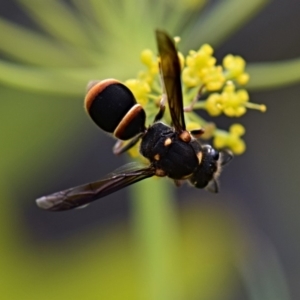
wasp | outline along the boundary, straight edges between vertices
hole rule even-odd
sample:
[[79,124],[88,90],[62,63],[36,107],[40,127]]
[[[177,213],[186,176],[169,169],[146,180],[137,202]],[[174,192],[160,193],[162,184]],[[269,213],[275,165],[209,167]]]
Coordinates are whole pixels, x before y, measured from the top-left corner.
[[[120,141],[130,141],[126,144],[118,143],[113,152],[119,154],[129,149],[140,141],[140,152],[149,162],[146,167],[136,163],[127,164],[100,180],[38,198],[36,202],[40,208],[52,211],[59,211],[82,207],[92,202],[137,182],[153,176],[166,177],[172,178],[178,187],[183,180],[188,180],[193,187],[200,188],[205,188],[212,192],[218,192],[218,185],[216,180],[220,172],[221,167],[229,161],[232,156],[223,152],[219,152],[209,145],[203,145],[194,137],[204,132],[200,129],[190,132],[186,130],[181,82],[181,69],[177,51],[173,39],[164,31],[156,30],[156,37],[162,82],[164,93],[157,113],[152,124],[146,128],[146,114],[143,108],[136,100],[131,90],[119,81],[114,79],[108,79],[91,84],[85,98],[85,107],[92,120],[103,130],[111,134]],[[165,113],[166,101],[168,105],[173,126],[168,126],[161,121]]]

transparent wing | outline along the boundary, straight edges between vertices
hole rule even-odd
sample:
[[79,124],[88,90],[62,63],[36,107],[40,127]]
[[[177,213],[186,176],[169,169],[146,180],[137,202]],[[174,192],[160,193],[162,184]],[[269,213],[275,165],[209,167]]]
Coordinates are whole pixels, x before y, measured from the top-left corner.
[[114,171],[113,173],[109,174],[104,178],[98,181],[75,187],[36,199],[36,202],[39,207],[46,210],[57,211],[67,210],[84,206],[91,202],[115,192],[132,184],[152,176],[155,174],[155,170],[152,166],[142,167],[138,164],[130,163]]
[[180,132],[186,129],[184,117],[183,104],[183,99],[182,92],[180,75],[181,71],[177,51],[173,39],[168,36],[168,34],[160,30],[156,30],[156,37],[159,55],[160,55],[160,65],[165,88],[168,100],[170,112],[173,124],[175,130]]

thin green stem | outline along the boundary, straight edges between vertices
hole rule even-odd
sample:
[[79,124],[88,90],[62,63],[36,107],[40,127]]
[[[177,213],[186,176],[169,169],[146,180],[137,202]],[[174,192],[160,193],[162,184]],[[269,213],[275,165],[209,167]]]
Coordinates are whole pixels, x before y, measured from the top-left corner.
[[195,20],[194,24],[185,28],[181,36],[187,45],[191,48],[195,48],[199,47],[199,44],[209,43],[215,47],[223,41],[230,35],[248,21],[266,5],[270,0],[254,0],[250,1],[230,0],[225,1],[217,1],[215,5],[205,14]]
[[193,108],[196,109],[204,109],[205,107],[206,101],[198,101],[198,102],[194,104]]
[[188,116],[189,120],[197,123],[201,125],[202,126],[203,126],[208,122],[206,121],[201,117],[197,114],[193,112],[190,113],[187,113],[186,116]]
[[296,59],[278,62],[253,63],[248,65],[246,70],[250,76],[250,80],[247,86],[247,90],[257,90],[268,89],[276,87],[280,87],[292,84],[300,81],[300,58]]
[[179,280],[178,263],[179,262],[178,255],[179,246],[178,233],[178,219],[176,215],[176,211],[174,197],[170,183],[164,178],[153,178],[144,181],[132,186],[131,193],[133,208],[133,227],[135,234],[141,278],[142,286],[142,292],[141,299],[171,300],[178,299],[182,299],[182,287]]
[[92,53],[86,50],[76,49],[70,45],[64,44],[39,34],[13,23],[0,18],[0,37],[1,41],[0,46],[0,51],[9,57],[24,63],[48,67],[62,67],[60,66],[69,67],[92,66],[98,63],[99,59]]
[[71,10],[68,5],[61,1],[47,1],[39,5],[36,1],[17,0],[23,8],[39,26],[58,40],[77,47],[88,48],[93,48],[94,46],[80,21],[80,18],[77,17],[77,13]]

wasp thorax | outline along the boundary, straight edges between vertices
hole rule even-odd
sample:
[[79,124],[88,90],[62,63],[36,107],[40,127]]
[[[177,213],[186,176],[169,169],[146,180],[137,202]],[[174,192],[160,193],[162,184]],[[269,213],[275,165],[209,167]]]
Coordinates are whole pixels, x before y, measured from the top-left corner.
[[150,126],[142,140],[140,151],[142,155],[149,159],[154,166],[156,168],[164,171],[165,175],[173,179],[181,179],[192,174],[199,164],[199,159],[196,153],[200,152],[200,147],[199,143],[195,142],[188,143],[182,140],[180,133],[176,132],[170,127],[160,122],[158,122]]

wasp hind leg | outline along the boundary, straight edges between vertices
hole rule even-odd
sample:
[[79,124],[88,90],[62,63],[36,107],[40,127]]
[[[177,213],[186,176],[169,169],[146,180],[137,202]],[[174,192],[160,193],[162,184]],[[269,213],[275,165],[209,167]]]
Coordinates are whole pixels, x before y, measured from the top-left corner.
[[181,187],[184,181],[185,180],[182,180],[174,179],[174,184],[175,182],[176,187]]
[[113,152],[116,156],[117,155],[121,154],[127,151],[138,143],[138,142],[144,134],[145,133],[141,133],[137,135],[126,144],[124,146],[124,141],[120,140],[117,141],[113,148]]

